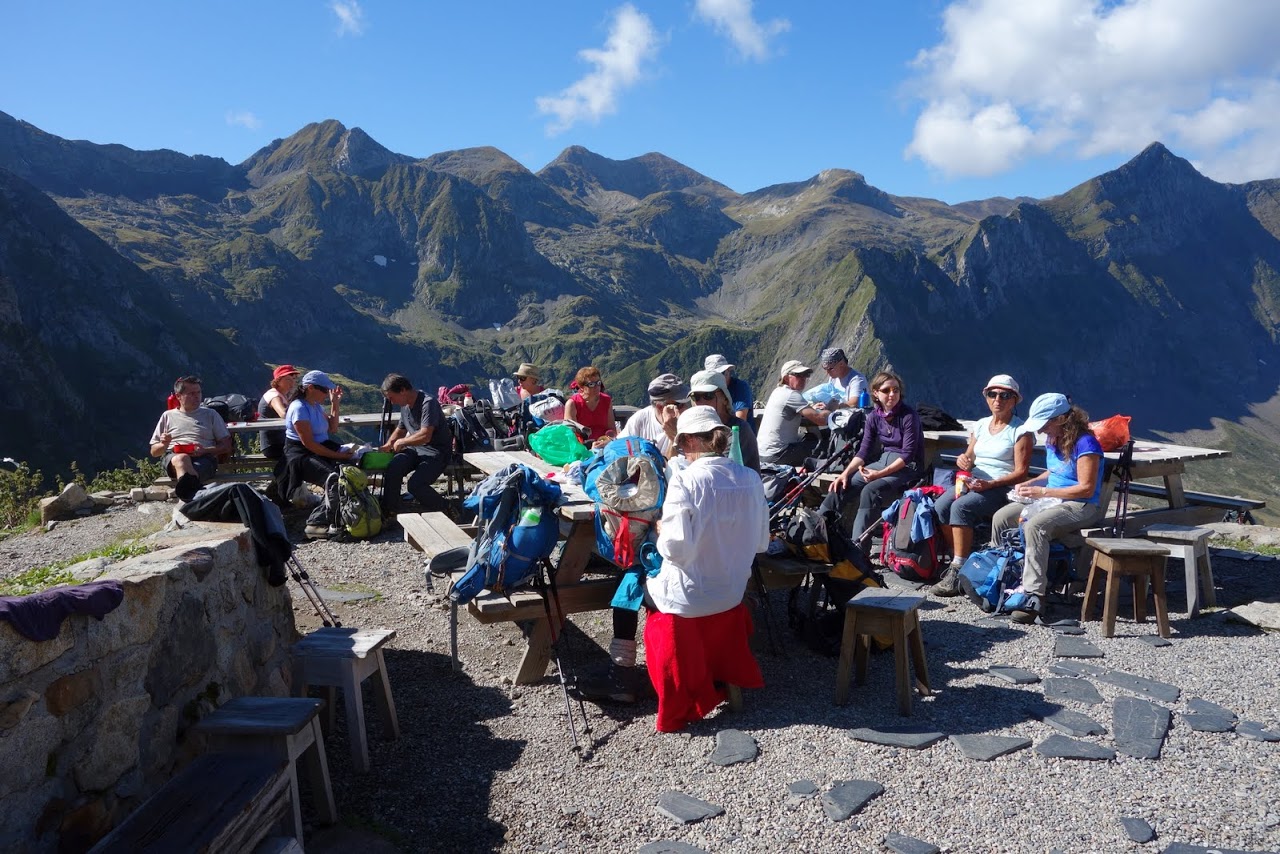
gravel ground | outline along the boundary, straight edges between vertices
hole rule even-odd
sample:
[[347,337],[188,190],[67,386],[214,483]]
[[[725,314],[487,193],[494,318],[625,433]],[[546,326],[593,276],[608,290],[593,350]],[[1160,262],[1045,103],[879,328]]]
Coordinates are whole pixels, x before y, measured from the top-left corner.
[[[771,593],[768,611],[784,652],[772,654],[761,624],[755,640],[767,688],[748,692],[741,714],[722,709],[684,734],[658,734],[653,729],[656,700],[625,707],[585,706],[592,733],[584,735],[576,701],[572,706],[589,759],[573,754],[564,697],[554,677],[529,687],[509,684],[520,655],[521,632],[515,624],[480,625],[463,614],[460,620],[461,673],[450,670],[443,588],[425,589],[419,556],[393,534],[369,543],[300,543],[297,557],[321,585],[351,595],[374,594],[366,600],[333,604],[344,624],[397,629],[387,659],[402,731],[398,742],[382,740],[370,705],[372,774],[352,773],[341,717],[328,749],[341,826],[312,829],[307,841],[310,851],[626,851],[657,841],[679,841],[707,851],[882,851],[885,837],[894,831],[963,852],[1110,852],[1162,850],[1174,842],[1249,851],[1280,851],[1280,744],[1190,730],[1178,715],[1192,697],[1202,697],[1273,728],[1280,728],[1280,637],[1227,621],[1221,612],[1186,621],[1178,571],[1170,571],[1174,644],[1158,650],[1136,639],[1156,628],[1120,620],[1115,639],[1102,638],[1099,623],[1088,623],[1086,637],[1106,653],[1091,663],[1170,683],[1183,689],[1159,760],[1140,760],[1122,755],[1110,762],[1049,760],[1028,749],[985,763],[970,761],[945,740],[922,752],[875,746],[848,737],[853,727],[913,724],[951,734],[980,733],[1022,736],[1038,743],[1056,731],[1023,711],[1042,696],[1040,685],[1012,686],[985,673],[988,665],[1013,664],[1050,676],[1055,634],[1045,627],[976,626],[981,614],[964,600],[930,600],[921,614],[934,696],[916,700],[912,719],[897,716],[890,654],[873,655],[867,685],[855,686],[849,706],[833,706],[836,661],[807,650],[785,629],[785,593]],[[133,527],[131,509],[0,542],[0,573],[84,552]],[[1214,564],[1221,605],[1280,596],[1280,564],[1270,560],[1242,561],[1218,556]],[[828,820],[817,799],[789,800],[787,784],[810,779],[824,792],[835,780],[877,780],[886,791],[847,822]],[[579,615],[563,642],[566,669],[579,671],[603,663],[609,614]],[[660,794],[672,788],[723,807],[724,815],[677,828],[654,809]],[[756,738],[761,752],[754,762],[721,768],[707,762],[718,730],[737,728]],[[1123,691],[1092,679],[1107,703],[1094,706],[1064,704],[1112,728],[1110,702]],[[1119,818],[1142,817],[1157,830],[1157,841],[1142,846],[1127,840]],[[320,625],[296,586],[291,583],[300,632]],[[1107,734],[1082,740],[1114,747]]]

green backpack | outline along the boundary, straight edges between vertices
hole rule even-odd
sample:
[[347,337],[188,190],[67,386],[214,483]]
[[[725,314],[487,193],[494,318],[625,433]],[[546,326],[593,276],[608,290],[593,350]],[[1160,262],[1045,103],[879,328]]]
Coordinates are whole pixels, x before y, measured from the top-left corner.
[[376,536],[382,531],[382,516],[379,502],[369,493],[367,473],[356,466],[342,465],[338,472],[329,476],[325,490],[330,512],[330,526],[342,529],[348,535],[357,539],[364,539]]

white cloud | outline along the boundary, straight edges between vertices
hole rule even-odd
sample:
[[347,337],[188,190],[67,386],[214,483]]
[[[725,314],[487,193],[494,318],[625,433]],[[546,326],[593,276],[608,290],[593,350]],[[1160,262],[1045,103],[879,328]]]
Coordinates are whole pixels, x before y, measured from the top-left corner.
[[329,6],[338,19],[337,32],[339,36],[351,35],[362,36],[364,29],[364,12],[357,0],[332,0]]
[[954,0],[943,12],[942,41],[917,55],[912,91],[923,103],[907,154],[952,177],[996,174],[1038,154],[1055,153],[1082,158],[1135,152],[1156,139],[1195,161],[1204,172],[1217,180],[1240,181],[1280,174],[1280,62],[1274,46],[1280,39],[1280,2],[1257,0]]
[[716,32],[729,38],[744,58],[759,61],[767,59],[770,53],[769,44],[770,39],[790,29],[790,22],[786,19],[774,19],[765,24],[758,22],[753,15],[753,0],[696,0],[695,12],[702,19],[712,25]]
[[581,121],[598,122],[601,117],[615,112],[622,91],[634,85],[643,75],[645,62],[656,56],[659,45],[658,36],[649,18],[628,3],[617,9],[603,49],[582,49],[578,55],[593,66],[593,70],[556,95],[537,97],[536,102],[538,113],[555,117],[546,130],[551,134],[563,132]]
[[258,130],[262,125],[262,121],[251,111],[229,111],[225,115],[225,120],[228,125],[233,126],[240,126],[250,130]]

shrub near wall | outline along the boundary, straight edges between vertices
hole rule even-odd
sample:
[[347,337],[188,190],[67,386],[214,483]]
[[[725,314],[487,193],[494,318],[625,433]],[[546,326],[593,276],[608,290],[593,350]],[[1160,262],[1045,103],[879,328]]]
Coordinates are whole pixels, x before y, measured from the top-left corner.
[[187,729],[211,709],[238,695],[288,695],[288,649],[296,636],[288,588],[269,588],[257,564],[247,532],[239,525],[200,525],[179,534],[159,535],[168,547],[112,566],[103,577],[120,579],[124,585],[124,602],[101,621],[85,616],[68,616],[55,640],[34,643],[0,621],[0,851],[83,851],[170,778],[178,767],[194,756],[196,747],[184,738]]

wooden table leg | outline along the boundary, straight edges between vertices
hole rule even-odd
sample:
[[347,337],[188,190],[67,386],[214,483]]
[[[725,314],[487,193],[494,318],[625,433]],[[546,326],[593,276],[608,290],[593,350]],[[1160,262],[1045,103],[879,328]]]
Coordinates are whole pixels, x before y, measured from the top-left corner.
[[400,736],[398,720],[383,651],[380,647],[373,652],[376,657],[379,685],[374,686],[374,701],[382,721],[385,737],[391,740],[397,740]]
[[909,655],[906,625],[906,615],[901,615],[893,621],[894,628],[893,632],[895,667],[895,680],[898,697],[900,715],[910,716],[912,712],[912,685],[908,659]]
[[846,611],[843,626],[843,631],[837,673],[835,700],[836,705],[847,705],[850,689],[850,681],[855,657],[856,631],[857,613]]
[[371,767],[368,749],[366,724],[364,715],[362,691],[360,679],[352,665],[343,669],[342,680],[347,728],[353,765],[358,772],[368,772]]
[[304,750],[299,758],[303,765],[303,772],[308,779],[318,819],[324,824],[335,824],[338,819],[327,762],[327,757],[319,715],[309,723],[312,733],[312,743]]
[[1104,600],[1104,637],[1114,637],[1118,605],[1120,578],[1119,574],[1113,569],[1107,572],[1107,579]]
[[1144,574],[1132,575],[1134,601],[1133,605],[1134,619],[1135,623],[1143,623],[1146,619],[1146,604],[1148,589],[1148,577]]
[[1163,638],[1169,638],[1171,633],[1168,617],[1167,600],[1165,585],[1165,576],[1166,560],[1162,557],[1152,558],[1151,565],[1151,583],[1159,635]]
[[909,617],[912,624],[908,630],[911,644],[911,652],[916,681],[916,686],[922,696],[931,696],[931,687],[929,679],[920,623],[917,615],[913,612]]

